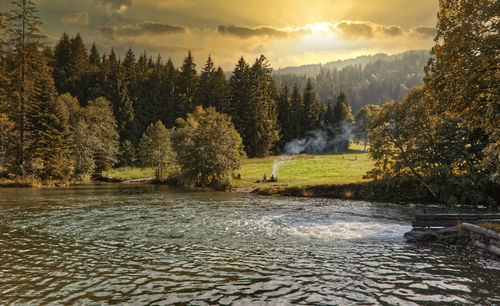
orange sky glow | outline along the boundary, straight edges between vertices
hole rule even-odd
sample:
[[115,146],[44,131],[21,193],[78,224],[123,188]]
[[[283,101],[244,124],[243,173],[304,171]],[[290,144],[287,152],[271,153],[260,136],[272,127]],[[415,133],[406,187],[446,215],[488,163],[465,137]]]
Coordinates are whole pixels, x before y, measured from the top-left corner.
[[52,41],[56,42],[65,30],[70,36],[80,33],[88,46],[95,42],[101,52],[108,52],[112,46],[121,56],[130,47],[138,54],[146,51],[155,58],[158,53],[165,59],[170,57],[177,66],[191,49],[199,68],[210,54],[224,70],[231,70],[239,57],[244,56],[249,62],[262,53],[267,56],[273,68],[326,62],[369,54],[384,53],[393,54],[412,49],[430,49],[433,44],[438,6],[438,0],[315,0],[311,1],[295,0],[256,0],[252,1],[212,0],[85,0],[78,1],[47,0],[35,0],[43,23],[42,28]]

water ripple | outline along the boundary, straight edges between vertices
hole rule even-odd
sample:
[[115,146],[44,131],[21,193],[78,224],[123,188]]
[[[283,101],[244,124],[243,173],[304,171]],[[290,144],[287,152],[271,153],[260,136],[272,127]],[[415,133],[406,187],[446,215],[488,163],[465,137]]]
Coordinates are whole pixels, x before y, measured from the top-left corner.
[[348,201],[263,198],[220,193],[208,194],[164,192],[152,187],[110,187],[106,185],[62,190],[37,191],[33,194],[0,190],[0,304],[90,304],[94,303],[119,304],[308,304],[402,304],[451,303],[494,304],[500,302],[500,266],[493,260],[472,256],[465,251],[421,248],[406,244],[401,237],[409,224],[408,209],[397,206]]

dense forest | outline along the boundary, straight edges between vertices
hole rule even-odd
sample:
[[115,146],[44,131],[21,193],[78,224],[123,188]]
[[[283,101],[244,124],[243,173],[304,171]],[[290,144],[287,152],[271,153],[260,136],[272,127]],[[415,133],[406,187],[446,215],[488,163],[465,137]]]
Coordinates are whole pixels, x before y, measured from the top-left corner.
[[279,87],[286,83],[289,87],[297,83],[300,89],[305,88],[308,78],[312,79],[314,88],[320,100],[326,105],[334,101],[342,91],[349,97],[349,103],[352,108],[353,112],[357,112],[365,105],[374,104],[380,106],[390,100],[401,101],[411,88],[415,86],[422,86],[425,74],[423,69],[430,57],[429,50],[420,50],[418,51],[409,51],[399,54],[390,56],[383,54],[379,54],[371,56],[362,56],[355,59],[332,62],[324,64],[289,67],[274,71],[272,75]]

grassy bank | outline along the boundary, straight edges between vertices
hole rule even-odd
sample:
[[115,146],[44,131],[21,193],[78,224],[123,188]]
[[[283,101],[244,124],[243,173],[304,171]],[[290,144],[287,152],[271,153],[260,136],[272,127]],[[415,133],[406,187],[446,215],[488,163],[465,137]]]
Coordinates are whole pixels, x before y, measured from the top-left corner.
[[[299,187],[338,184],[346,184],[359,183],[365,181],[362,178],[367,172],[373,168],[373,163],[369,158],[367,153],[354,151],[343,154],[325,155],[301,155],[290,157],[281,157],[275,156],[262,159],[248,159],[237,173],[241,173],[241,180],[233,180],[233,187],[240,188],[250,187],[259,188],[267,188],[274,185],[293,187]],[[279,181],[275,183],[265,183],[259,182],[266,173],[269,178],[273,171],[273,165],[278,165],[276,172]]]
[[[241,174],[241,179],[235,179],[232,183],[232,188],[251,189],[258,189],[260,194],[277,194],[303,196],[316,196],[349,197],[359,195],[361,191],[359,185],[370,180],[361,179],[374,166],[367,153],[363,152],[359,146],[354,145],[349,152],[340,154],[320,155],[274,156],[263,158],[257,158],[247,159],[239,170],[235,171],[234,175]],[[102,177],[111,181],[122,181],[136,179],[149,178],[153,176],[153,171],[149,168],[135,168],[125,167],[102,172]],[[270,178],[273,171],[275,165],[278,182],[260,182],[265,174]]]

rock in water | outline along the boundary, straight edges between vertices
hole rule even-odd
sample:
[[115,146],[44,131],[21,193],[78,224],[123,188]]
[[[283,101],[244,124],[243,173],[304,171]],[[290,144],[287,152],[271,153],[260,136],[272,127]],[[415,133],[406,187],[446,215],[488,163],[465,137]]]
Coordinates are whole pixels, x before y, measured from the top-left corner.
[[410,242],[429,241],[433,241],[437,239],[437,235],[436,235],[435,231],[431,230],[421,231],[423,230],[412,230],[412,231],[405,233],[404,236],[405,239]]

